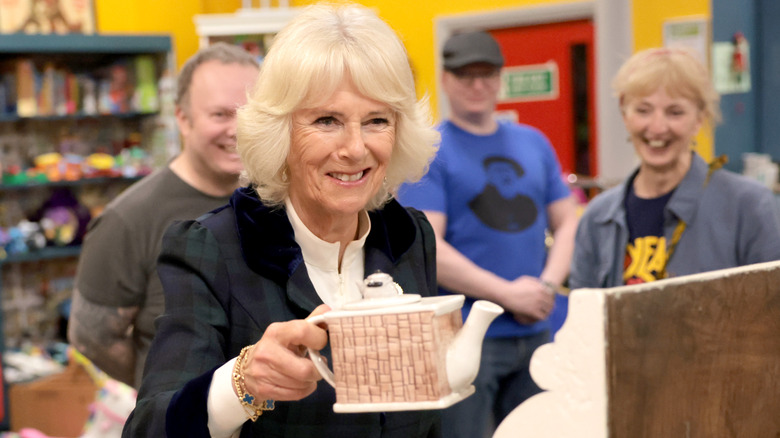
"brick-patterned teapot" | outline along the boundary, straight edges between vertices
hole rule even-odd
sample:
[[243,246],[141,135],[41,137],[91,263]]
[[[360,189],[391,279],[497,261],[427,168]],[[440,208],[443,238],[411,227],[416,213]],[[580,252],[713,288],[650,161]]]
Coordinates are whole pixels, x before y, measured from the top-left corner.
[[312,324],[327,324],[330,338],[333,366],[332,372],[317,351],[309,349],[309,353],[319,372],[336,390],[335,412],[371,412],[430,409],[442,409],[460,401],[474,392],[473,382],[479,369],[482,341],[488,326],[503,310],[500,306],[485,300],[476,301],[464,325],[460,310],[464,302],[464,295],[449,295],[423,298],[415,294],[405,294],[387,273],[375,273],[365,278],[363,286],[363,299],[309,319]]

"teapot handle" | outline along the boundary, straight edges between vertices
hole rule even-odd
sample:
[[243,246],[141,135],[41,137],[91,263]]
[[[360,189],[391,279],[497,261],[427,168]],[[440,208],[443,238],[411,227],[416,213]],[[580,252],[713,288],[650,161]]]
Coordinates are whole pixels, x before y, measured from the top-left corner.
[[[333,372],[329,368],[325,361],[318,352],[310,348],[306,348],[310,357],[315,367],[322,377],[326,381],[333,387],[335,388],[335,378]],[[325,323],[325,319],[323,315],[319,315],[306,319],[307,322],[317,325]]]

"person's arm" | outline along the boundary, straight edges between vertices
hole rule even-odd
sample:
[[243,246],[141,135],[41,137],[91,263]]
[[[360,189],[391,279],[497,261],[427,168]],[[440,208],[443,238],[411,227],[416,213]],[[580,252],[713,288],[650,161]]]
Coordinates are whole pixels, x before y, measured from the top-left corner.
[[112,377],[132,387],[135,383],[135,352],[130,334],[134,320],[139,311],[139,307],[113,307],[96,304],[81,296],[78,290],[73,290],[71,312],[68,325],[68,340],[76,349],[89,359],[100,369]]
[[547,208],[549,226],[553,239],[545,266],[539,278],[556,286],[562,285],[569,275],[572,257],[574,250],[574,244],[578,221],[576,211],[577,203],[572,195],[549,204]]
[[71,344],[98,367],[113,378],[136,388],[136,346],[133,342],[132,332],[135,328],[136,318],[145,299],[147,280],[144,257],[139,242],[142,238],[125,215],[112,208],[107,208],[102,214],[93,219],[86,234],[79,259],[68,323],[68,338]]
[[233,358],[214,372],[208,393],[207,405],[209,434],[213,438],[230,438],[237,437],[240,433],[241,426],[248,420],[247,412],[237,397],[233,384],[233,371],[237,357]]
[[438,281],[440,285],[452,291],[464,294],[475,299],[483,299],[491,301],[502,306],[505,310],[514,314],[521,323],[530,323],[544,319],[548,316],[554,305],[554,296],[550,294],[546,286],[537,279],[524,276],[512,281],[507,280],[477,265],[449,244],[443,237],[445,233],[447,221],[446,215],[440,212],[430,211],[424,211],[435,232],[437,249],[437,263]]
[[[194,221],[175,222],[166,232],[158,265],[158,273],[165,292],[166,311],[156,320],[157,331],[151,346],[135,408],[124,427],[123,437],[175,436],[210,437],[212,430],[218,436],[232,436],[249,418],[244,405],[242,414],[235,410],[236,403],[211,407],[212,385],[219,385],[221,393],[234,401],[238,399],[233,384],[232,373],[236,371],[227,364],[237,353],[228,343],[235,342],[255,347],[244,356],[243,376],[244,390],[261,400],[271,399],[279,401],[300,400],[313,392],[320,377],[312,361],[300,353],[308,347],[319,351],[328,343],[326,330],[301,319],[273,322],[282,313],[293,313],[284,306],[265,309],[261,303],[256,310],[263,314],[258,321],[248,315],[245,309],[230,313],[223,305],[238,293],[230,283],[237,280],[229,274],[228,264],[238,259],[221,254],[221,247],[211,230]],[[259,296],[279,293],[277,284],[269,279],[251,285]],[[234,218],[221,224],[232,227]],[[268,412],[259,421],[273,414]]]
[[[306,325],[300,325],[301,321],[289,321],[282,323],[272,324],[260,340],[251,348],[246,356],[242,374],[246,383],[245,390],[259,401],[270,399],[277,400],[286,400],[286,396],[293,400],[297,400],[308,395],[316,389],[316,381],[321,379],[310,360],[301,354],[305,345],[318,350],[324,347],[327,341],[322,328]],[[233,379],[236,357],[220,367],[214,372],[208,395],[207,403],[209,432],[212,438],[233,438],[239,435],[241,427],[249,418],[247,408],[240,403]],[[322,304],[309,317],[317,316],[330,309]],[[255,391],[268,391],[261,393]]]

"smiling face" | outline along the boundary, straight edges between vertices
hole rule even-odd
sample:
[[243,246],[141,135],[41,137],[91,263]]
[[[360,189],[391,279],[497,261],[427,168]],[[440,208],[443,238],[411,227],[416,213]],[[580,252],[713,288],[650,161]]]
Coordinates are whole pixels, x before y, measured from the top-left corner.
[[243,167],[235,148],[236,109],[245,103],[247,90],[253,85],[259,72],[255,66],[233,63],[225,64],[215,59],[201,64],[193,74],[188,104],[178,108],[176,113],[178,125],[184,142],[183,153],[199,177],[215,181],[236,179]]
[[337,88],[333,95],[318,106],[298,110],[293,113],[291,146],[288,158],[289,197],[301,219],[312,232],[323,238],[317,229],[356,225],[358,214],[377,192],[383,182],[395,142],[396,118],[394,111],[387,105],[368,98],[359,93],[352,83],[347,81]]
[[688,169],[691,157],[690,152],[692,142],[702,123],[701,112],[693,100],[682,97],[670,97],[664,89],[660,88],[651,94],[644,96],[625,97],[622,108],[624,121],[635,149],[641,161],[641,167],[661,171],[665,169],[680,169],[684,172]]

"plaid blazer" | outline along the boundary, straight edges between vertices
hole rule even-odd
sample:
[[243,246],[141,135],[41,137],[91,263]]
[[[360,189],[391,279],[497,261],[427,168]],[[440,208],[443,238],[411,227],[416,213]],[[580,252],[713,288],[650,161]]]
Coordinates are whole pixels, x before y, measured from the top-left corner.
[[[310,281],[303,259],[284,209],[270,209],[261,202],[249,187],[235,191],[228,205],[193,221],[180,222],[171,226],[164,236],[158,271],[165,290],[166,311],[157,321],[157,332],[147,360],[135,410],[126,423],[123,437],[209,437],[206,404],[211,377],[215,369],[237,355],[244,346],[256,343],[270,323],[304,318],[322,302]],[[439,413],[435,411],[347,414],[334,414],[335,392],[323,379],[313,394],[297,402],[277,402],[275,410],[265,412],[255,423],[245,422],[240,437],[399,437],[435,437],[439,435]],[[427,296],[437,294],[434,232],[422,212],[404,207],[393,200],[381,210],[369,213],[372,228],[365,244],[365,272],[383,271],[388,273],[407,291]]]

